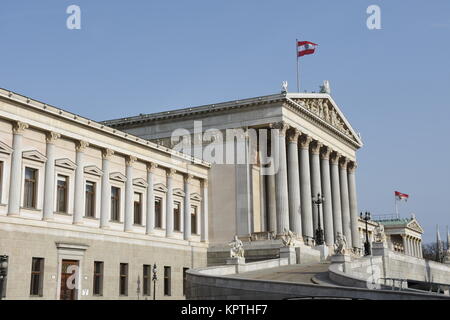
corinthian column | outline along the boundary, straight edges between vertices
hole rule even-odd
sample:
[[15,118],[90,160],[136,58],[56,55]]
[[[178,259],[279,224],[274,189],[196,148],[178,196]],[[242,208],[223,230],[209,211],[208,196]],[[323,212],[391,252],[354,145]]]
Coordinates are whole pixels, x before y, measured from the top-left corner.
[[82,224],[83,215],[85,208],[85,201],[84,170],[84,153],[85,149],[89,146],[89,143],[85,141],[76,141],[76,163],[77,167],[75,170],[75,184],[74,203],[74,207],[73,224]]
[[300,238],[302,235],[302,229],[300,211],[300,187],[299,174],[298,151],[298,138],[300,134],[300,130],[294,129],[289,133],[288,140],[288,166],[289,196],[289,214],[290,230],[294,231]]
[[[320,161],[319,157],[320,149],[323,145],[317,141],[313,141],[311,144],[311,184],[312,192],[311,196],[316,197],[318,193],[321,193],[321,187],[320,166]],[[324,221],[323,218],[322,212],[317,212],[317,216],[314,211],[313,214],[314,230],[318,230],[318,222],[319,214],[321,218],[320,221]]]
[[111,196],[110,173],[110,161],[111,157],[114,153],[114,151],[110,149],[104,149],[102,152],[102,169],[103,173],[101,183],[101,202],[100,225],[101,228],[107,228],[109,225],[111,206]]
[[173,196],[173,176],[176,172],[176,170],[174,169],[168,169],[167,174],[166,172],[167,178],[167,182],[166,209],[166,237],[168,237],[172,236],[174,228],[173,222],[174,220],[174,212],[173,207],[174,203]]
[[286,148],[286,132],[289,127],[286,123],[282,122],[277,123],[275,128],[279,130],[278,142],[278,155],[279,163],[279,167],[278,171],[276,175],[276,197],[277,219],[277,234],[282,234],[285,229],[289,229],[289,209],[288,190],[287,171]]
[[147,166],[147,180],[148,188],[147,186],[146,213],[146,233],[149,234],[153,233],[155,222],[155,210],[154,187],[154,179],[153,175],[154,173],[154,169],[158,166],[154,163],[149,163]]
[[190,193],[190,185],[192,181],[193,177],[192,175],[188,174],[184,179],[184,190],[185,194],[184,203],[184,240],[190,240],[191,238],[191,215],[190,208],[191,210]]
[[348,191],[348,182],[347,169],[348,159],[342,156],[340,163],[340,186],[342,215],[343,233],[347,240],[347,245],[350,247],[352,243],[351,225],[350,214],[349,198]]
[[361,248],[360,239],[358,233],[358,214],[357,197],[356,186],[355,171],[357,166],[356,162],[350,162],[348,170],[348,178],[349,198],[350,214],[351,224],[352,244],[354,248]]
[[125,212],[124,231],[130,231],[133,229],[134,219],[134,204],[133,197],[134,193],[133,188],[133,163],[138,159],[134,156],[126,156],[126,175],[127,179],[125,183]]
[[309,146],[312,140],[311,138],[303,134],[300,138],[300,180],[301,202],[302,227],[303,231],[303,235],[309,238],[308,240],[314,238],[313,223],[312,209],[311,188],[310,171],[309,150]]
[[338,233],[343,234],[342,222],[341,205],[340,189],[339,174],[339,167],[338,167],[340,156],[338,152],[332,152],[330,160],[331,181],[332,199],[333,223],[334,234],[336,237]]
[[47,161],[45,167],[44,195],[43,212],[43,220],[53,220],[54,205],[55,169],[55,154],[54,149],[56,140],[60,138],[60,134],[53,132],[48,132],[46,138],[46,153]]
[[11,161],[11,169],[9,189],[8,211],[8,215],[19,215],[20,209],[21,190],[22,180],[22,176],[21,172],[22,166],[22,140],[24,131],[28,128],[28,124],[18,121],[13,124],[13,137]]
[[332,206],[332,194],[331,190],[330,169],[329,158],[331,150],[327,147],[324,147],[321,154],[322,174],[321,181],[322,179],[322,190],[325,200],[323,204],[324,229],[325,237],[325,242],[328,246],[332,246],[334,243],[333,225]]

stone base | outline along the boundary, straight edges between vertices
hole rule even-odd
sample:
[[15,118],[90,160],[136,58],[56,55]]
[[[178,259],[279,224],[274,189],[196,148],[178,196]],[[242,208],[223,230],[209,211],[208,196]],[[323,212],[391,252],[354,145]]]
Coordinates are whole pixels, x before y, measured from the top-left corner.
[[335,255],[331,256],[331,263],[344,263],[351,262],[351,256],[347,254],[338,254],[340,255]]
[[320,251],[313,248],[304,244],[302,244],[297,247],[296,246],[297,264],[302,264],[319,263],[320,261]]
[[383,256],[387,255],[389,250],[388,246],[386,242],[374,242],[373,241],[371,251],[372,249],[372,255],[375,256]]
[[236,257],[234,258],[229,258],[226,260],[226,264],[229,265],[236,265],[245,264],[245,258],[243,257]]
[[280,250],[280,258],[288,258],[288,263],[291,264],[296,264],[297,262],[296,251],[295,247],[289,246],[287,247],[281,247]]
[[323,244],[324,245],[318,245],[314,248],[320,252],[320,260],[323,261],[327,260],[327,259],[329,256],[329,249],[327,245]]

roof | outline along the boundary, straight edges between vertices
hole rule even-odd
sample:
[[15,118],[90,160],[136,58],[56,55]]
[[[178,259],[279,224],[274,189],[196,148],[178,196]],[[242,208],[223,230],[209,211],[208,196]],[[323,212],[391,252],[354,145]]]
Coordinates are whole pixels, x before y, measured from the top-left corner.
[[[121,118],[103,121],[102,123],[113,128],[125,128],[146,123],[150,125],[154,122],[162,120],[167,120],[186,117],[193,117],[208,113],[222,112],[235,109],[239,109],[256,105],[279,102],[283,102],[290,106],[293,110],[302,115],[313,120],[337,135],[343,138],[358,148],[362,147],[363,143],[360,137],[349,123],[340,109],[329,94],[325,93],[280,93],[275,94],[211,104],[192,107],[182,108],[161,112],[149,114],[142,114],[135,116]],[[332,107],[331,111],[335,114],[339,123],[339,127],[329,121],[327,122],[324,116],[319,116],[317,108],[311,108],[311,104],[305,103],[311,101],[315,102],[318,100],[322,101],[325,99]]]

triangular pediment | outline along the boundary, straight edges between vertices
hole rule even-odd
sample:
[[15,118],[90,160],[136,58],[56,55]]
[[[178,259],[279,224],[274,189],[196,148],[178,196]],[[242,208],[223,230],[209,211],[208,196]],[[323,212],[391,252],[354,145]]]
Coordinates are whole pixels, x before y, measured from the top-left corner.
[[197,201],[201,201],[202,199],[201,195],[198,193],[191,193],[190,195],[190,199],[193,200]]
[[423,234],[424,230],[423,229],[415,218],[414,218],[409,222],[407,223],[407,227],[422,234]]
[[331,97],[327,94],[311,94],[311,97],[301,97],[302,94],[288,94],[287,99],[295,104],[298,108],[312,116],[319,121],[342,134],[347,138],[360,147],[363,145],[362,141],[359,135],[352,127],[340,109]]
[[177,188],[173,189],[173,195],[183,197],[185,196],[185,192],[181,189],[180,188]]
[[160,183],[158,183],[154,185],[154,190],[156,191],[165,192],[163,193],[167,192],[168,189],[167,188],[164,184]]
[[37,150],[30,150],[26,151],[23,151],[22,156],[25,160],[26,159],[39,162],[46,162],[47,160],[47,158]]
[[103,171],[101,169],[94,165],[90,165],[92,166],[85,166],[84,168],[84,172],[85,174],[89,174],[98,176],[102,176],[103,175]]
[[140,178],[136,178],[134,179],[133,180],[133,185],[135,186],[142,187],[146,188],[148,185],[148,183],[144,180],[146,179]]
[[125,182],[127,181],[127,177],[121,173],[119,172],[114,172],[110,174],[110,179],[113,180],[119,181],[121,182]]
[[55,166],[61,167],[64,168],[71,170],[75,170],[77,167],[77,166],[74,162],[67,158],[61,158],[63,159],[59,159],[55,160]]
[[0,142],[0,153],[2,153],[11,154],[13,150],[13,149],[4,143],[2,142]]

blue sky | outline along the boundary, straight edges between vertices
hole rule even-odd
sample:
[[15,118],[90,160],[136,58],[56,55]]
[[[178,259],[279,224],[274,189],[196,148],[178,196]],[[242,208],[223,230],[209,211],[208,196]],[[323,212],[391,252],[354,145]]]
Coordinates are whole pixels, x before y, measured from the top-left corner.
[[[0,13],[1,50],[0,86],[94,119],[100,120],[269,94],[279,92],[282,80],[288,80],[292,91],[295,87],[295,39],[309,40],[320,44],[317,54],[301,59],[302,90],[316,91],[323,80],[330,80],[333,96],[355,129],[360,132],[366,145],[358,153],[359,209],[377,214],[393,213],[394,208],[393,191],[397,190],[410,194],[410,200],[399,208],[404,217],[414,212],[426,230],[425,239],[432,242],[436,223],[443,227],[450,222],[450,209],[446,201],[450,195],[450,149],[448,141],[450,134],[450,2],[445,0],[423,1],[384,1],[380,0],[316,1],[213,1],[131,1],[43,0],[37,1],[3,0]],[[366,8],[373,3],[381,7],[381,30],[368,30],[366,26]],[[73,4],[81,7],[81,30],[67,30],[66,25],[66,8]]]

